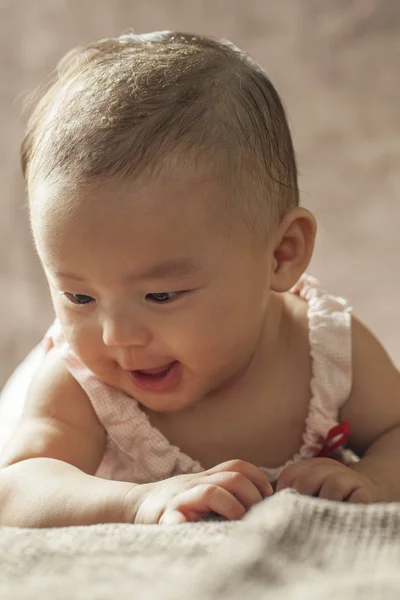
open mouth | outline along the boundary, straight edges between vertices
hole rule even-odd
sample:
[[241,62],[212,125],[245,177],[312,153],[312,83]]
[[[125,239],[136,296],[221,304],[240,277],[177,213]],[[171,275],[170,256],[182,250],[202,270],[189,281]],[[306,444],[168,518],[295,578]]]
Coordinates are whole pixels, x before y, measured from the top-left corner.
[[170,369],[173,363],[169,363],[168,365],[164,365],[164,366],[152,369],[144,370],[139,370],[135,372],[137,372],[144,375],[157,376],[164,376]]
[[154,369],[129,371],[129,375],[131,379],[138,388],[153,391],[165,391],[170,390],[175,387],[178,381],[180,373],[180,365],[179,361],[174,361],[166,365]]

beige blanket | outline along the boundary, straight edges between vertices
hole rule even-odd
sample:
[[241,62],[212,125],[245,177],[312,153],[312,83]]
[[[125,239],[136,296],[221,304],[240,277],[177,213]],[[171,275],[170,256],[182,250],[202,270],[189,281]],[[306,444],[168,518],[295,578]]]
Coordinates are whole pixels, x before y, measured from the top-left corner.
[[67,600],[137,600],[246,600],[265,599],[284,600],[400,599],[400,504],[362,506],[341,504],[307,498],[287,491],[276,495],[257,507],[242,522],[211,522],[172,527],[111,525],[46,530],[0,529],[0,600],[38,599]]

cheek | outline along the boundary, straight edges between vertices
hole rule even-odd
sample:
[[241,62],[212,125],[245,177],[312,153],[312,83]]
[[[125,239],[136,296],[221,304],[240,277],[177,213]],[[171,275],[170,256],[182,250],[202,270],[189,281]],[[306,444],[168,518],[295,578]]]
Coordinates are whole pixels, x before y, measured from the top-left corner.
[[84,364],[88,366],[104,360],[104,347],[101,329],[96,322],[87,317],[82,318],[63,307],[59,301],[55,307],[56,315],[61,324],[64,335],[68,343],[72,350]]
[[164,330],[164,337],[177,359],[181,358],[182,362],[191,363],[192,368],[202,365],[214,365],[234,361],[240,355],[246,354],[259,334],[262,310],[256,311],[253,302],[251,306],[243,296],[234,302],[228,299],[227,301],[222,297],[195,307],[193,311],[189,311],[183,318],[179,318],[168,325],[168,331]]
[[64,333],[71,348],[76,355],[87,365],[92,365],[99,361],[104,353],[104,349],[102,344],[98,342],[101,341],[101,336],[99,336],[97,328],[91,326],[87,324],[83,325],[75,324],[76,325],[63,326]]

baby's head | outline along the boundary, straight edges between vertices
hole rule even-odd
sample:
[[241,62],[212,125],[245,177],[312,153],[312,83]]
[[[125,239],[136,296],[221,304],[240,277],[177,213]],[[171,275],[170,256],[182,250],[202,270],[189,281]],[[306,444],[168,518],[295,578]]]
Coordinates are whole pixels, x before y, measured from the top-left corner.
[[[222,384],[249,360],[260,334],[270,291],[283,292],[292,286],[310,261],[314,237],[314,222],[308,212],[299,208],[295,157],[287,121],[278,94],[261,68],[232,44],[169,31],[143,35],[129,35],[103,40],[71,52],[60,62],[58,76],[40,100],[29,121],[22,149],[22,164],[29,195],[34,239],[52,289],[55,308],[73,348],[87,365],[102,378],[131,393],[119,371],[147,370],[167,363],[167,358],[184,364],[185,344],[180,337],[184,329],[194,344],[199,335],[205,340],[187,353],[193,371],[200,364],[195,395]],[[96,349],[96,341],[101,340],[107,350],[108,364]],[[222,356],[211,369],[209,356],[214,351]],[[144,390],[145,403],[158,410],[157,400],[148,399]],[[149,303],[157,306],[151,317],[145,314]],[[134,297],[138,307],[135,315],[131,314]],[[176,314],[181,302],[179,327]]]
[[214,41],[204,37],[170,32],[160,32],[144,35],[130,34],[97,42],[71,52],[60,62],[57,78],[40,102],[30,120],[22,149],[22,166],[29,188],[40,182],[54,183],[62,180],[72,185],[110,178],[133,179],[146,173],[149,178],[181,161],[201,163],[228,190],[229,204],[222,207],[227,221],[230,212],[248,225],[254,239],[265,232],[290,209],[298,205],[297,173],[294,152],[285,113],[277,93],[263,70],[245,54],[231,44]]

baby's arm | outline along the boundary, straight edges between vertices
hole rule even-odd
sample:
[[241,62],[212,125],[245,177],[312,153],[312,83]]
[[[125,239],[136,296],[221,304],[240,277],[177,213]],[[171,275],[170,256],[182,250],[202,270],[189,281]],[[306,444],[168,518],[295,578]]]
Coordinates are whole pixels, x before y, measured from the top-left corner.
[[352,325],[353,363],[353,382],[351,394],[340,415],[341,419],[350,423],[351,432],[350,445],[362,458],[360,462],[355,464],[352,469],[374,481],[378,488],[378,496],[372,499],[383,501],[400,501],[400,374],[381,345],[369,330],[357,319],[353,317]]
[[130,490],[133,485],[124,483],[115,485],[111,482],[93,476],[99,464],[104,450],[105,434],[84,391],[69,373],[56,353],[50,351],[32,382],[20,424],[0,456],[0,524],[37,527],[77,525],[118,520],[116,513],[122,495]]
[[242,461],[230,461],[203,472],[175,477],[159,482],[140,485],[126,482],[109,481],[94,476],[104,452],[105,432],[98,420],[87,396],[55,353],[50,352],[33,382],[20,425],[0,457],[0,525],[35,527],[70,526],[109,522],[147,523],[179,523],[198,520],[211,510],[229,519],[241,518],[249,508],[271,493],[272,489],[265,475],[256,467]]
[[351,435],[349,445],[362,459],[349,468],[331,459],[323,458],[316,458],[292,465],[283,471],[278,481],[277,490],[291,486],[304,494],[335,500],[348,500],[354,502],[375,502],[400,501],[400,374],[381,345],[372,334],[357,318],[353,317],[352,324],[352,362],[353,380],[351,394],[340,414],[340,420],[349,422]]

